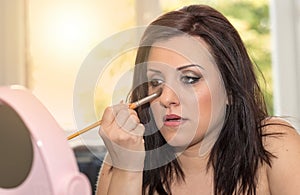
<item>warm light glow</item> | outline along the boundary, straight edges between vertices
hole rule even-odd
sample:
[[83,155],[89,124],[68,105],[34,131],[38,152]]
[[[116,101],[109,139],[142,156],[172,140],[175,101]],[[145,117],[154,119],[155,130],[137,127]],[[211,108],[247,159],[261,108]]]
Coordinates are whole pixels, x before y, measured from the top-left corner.
[[134,23],[133,12],[134,7],[126,1],[113,0],[106,2],[99,0],[91,0],[87,1],[77,0],[28,0],[28,32],[29,48],[30,78],[29,82],[30,88],[33,92],[47,108],[62,127],[67,130],[73,130],[77,127],[74,126],[73,109],[73,89],[77,73],[84,60],[95,46],[102,42],[107,37],[118,32],[124,27],[124,23],[129,25]]
[[83,3],[71,4],[58,4],[54,7],[45,7],[45,20],[46,24],[44,30],[44,34],[47,41],[51,49],[55,51],[59,51],[61,55],[65,54],[78,55],[82,55],[82,51],[86,54],[92,49],[91,47],[95,45],[100,41],[102,36],[105,34],[100,30],[103,24],[99,18],[99,14],[95,8],[97,6],[96,2],[90,4],[82,2]]
[[50,23],[52,23],[52,29],[49,30],[56,32],[55,33],[55,37],[52,38],[56,41],[53,43],[59,44],[59,45],[64,47],[68,46],[70,48],[66,48],[69,49],[74,47],[74,43],[77,43],[78,46],[83,46],[87,41],[88,36],[89,38],[89,32],[87,31],[89,26],[88,22],[94,19],[87,17],[82,13],[73,13],[69,12],[71,13],[60,13],[60,15],[58,15],[59,19],[60,20],[54,21],[54,20]]

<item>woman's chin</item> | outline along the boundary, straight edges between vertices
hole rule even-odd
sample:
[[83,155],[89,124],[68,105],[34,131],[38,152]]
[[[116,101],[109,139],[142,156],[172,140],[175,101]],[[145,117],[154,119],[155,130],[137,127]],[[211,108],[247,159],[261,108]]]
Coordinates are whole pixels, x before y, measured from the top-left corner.
[[183,138],[179,138],[177,135],[175,138],[173,138],[166,140],[169,145],[173,147],[176,151],[178,150],[182,151],[186,149],[192,142],[192,139]]

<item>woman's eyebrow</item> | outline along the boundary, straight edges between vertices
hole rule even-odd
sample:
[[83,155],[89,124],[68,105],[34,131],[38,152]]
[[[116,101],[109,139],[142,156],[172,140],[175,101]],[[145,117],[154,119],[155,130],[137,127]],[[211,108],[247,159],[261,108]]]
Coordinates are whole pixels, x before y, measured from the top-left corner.
[[[204,70],[206,69],[201,66],[197,64],[189,64],[187,65],[186,65],[176,68],[177,71],[180,71],[187,68],[192,67],[197,67],[203,70]],[[157,73],[161,73],[161,71],[159,70],[149,68],[147,71],[149,71]]]
[[149,68],[151,69],[146,70],[149,71],[157,73],[161,73],[161,71],[153,69]]
[[188,64],[190,65],[185,65],[177,68],[178,71],[191,67],[195,67],[195,66],[203,70],[205,70],[203,67],[197,64]]

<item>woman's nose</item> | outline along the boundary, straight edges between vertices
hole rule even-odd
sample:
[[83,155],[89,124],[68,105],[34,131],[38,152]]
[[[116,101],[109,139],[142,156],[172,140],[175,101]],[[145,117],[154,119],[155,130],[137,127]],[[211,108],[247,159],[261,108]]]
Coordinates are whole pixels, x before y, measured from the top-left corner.
[[162,88],[162,93],[160,97],[159,98],[160,104],[167,108],[172,106],[176,106],[179,105],[179,101],[180,103],[178,96],[174,90],[170,86],[164,85]]

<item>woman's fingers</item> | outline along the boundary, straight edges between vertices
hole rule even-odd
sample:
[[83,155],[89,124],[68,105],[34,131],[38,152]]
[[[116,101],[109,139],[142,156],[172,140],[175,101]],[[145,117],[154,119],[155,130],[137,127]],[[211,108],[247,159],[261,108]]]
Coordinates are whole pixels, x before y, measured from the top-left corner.
[[[136,112],[133,110],[128,108],[128,105],[124,104],[120,104],[115,106],[107,108],[104,113],[102,119],[102,123],[100,133],[99,131],[100,136],[111,141],[119,145],[127,148],[136,149],[140,150],[141,147],[136,147],[142,142],[142,138],[145,129],[143,125],[141,124]],[[103,136],[105,133],[105,138]]]
[[144,141],[143,143],[144,126],[141,124],[136,112],[133,110],[128,108],[128,105],[124,104],[118,104],[120,105],[113,106],[106,109],[104,113],[102,118],[102,122],[99,134],[102,138],[105,144],[111,158],[114,167],[127,170],[135,171],[139,171],[143,170],[145,154]]
[[128,105],[124,104],[119,104],[117,105],[111,106],[106,108],[103,114],[102,119],[102,126],[110,126],[115,120],[116,116],[120,110],[125,109],[127,108],[128,110]]
[[142,137],[144,135],[145,129],[144,125],[143,125],[139,123],[135,128],[135,129],[130,132],[133,133],[135,135]]
[[134,130],[139,123],[140,122],[135,112],[135,111],[132,110],[127,108],[128,109],[121,109],[117,114],[116,119],[115,117],[116,122],[122,129],[126,131],[130,131]]

